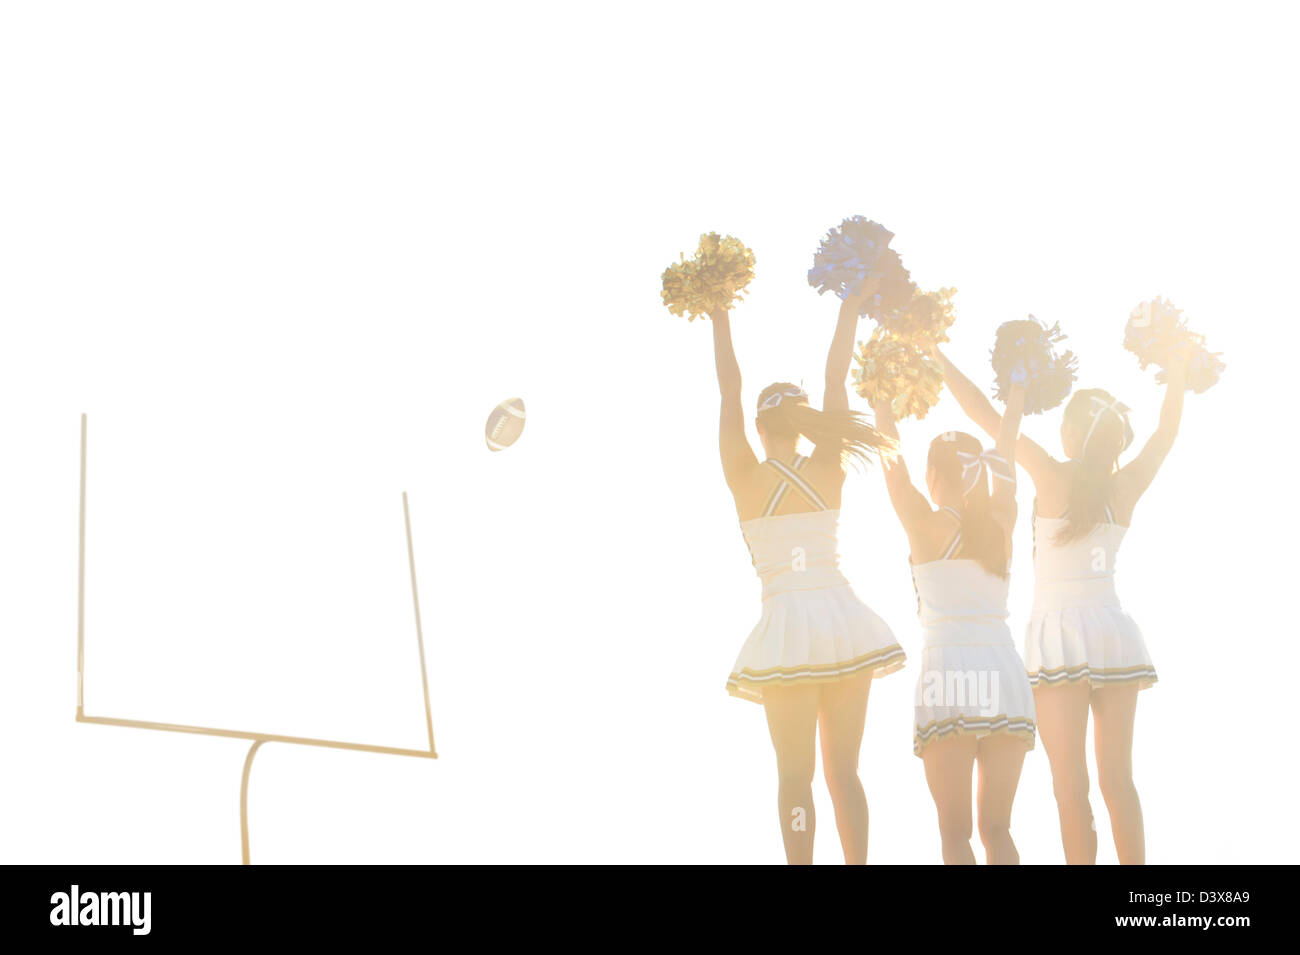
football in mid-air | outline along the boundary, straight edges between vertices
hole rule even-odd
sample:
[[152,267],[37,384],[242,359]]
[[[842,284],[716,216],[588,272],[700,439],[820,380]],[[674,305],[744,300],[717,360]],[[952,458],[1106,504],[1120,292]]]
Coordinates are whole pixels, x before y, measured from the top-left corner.
[[525,406],[523,400],[517,397],[504,400],[494,408],[487,420],[485,428],[486,444],[491,451],[499,451],[513,444],[521,435],[525,422]]

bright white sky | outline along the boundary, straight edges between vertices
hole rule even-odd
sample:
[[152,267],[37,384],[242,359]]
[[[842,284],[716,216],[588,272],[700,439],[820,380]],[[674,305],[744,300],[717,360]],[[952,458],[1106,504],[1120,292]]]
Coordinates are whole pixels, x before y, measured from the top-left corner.
[[[758,590],[716,458],[716,401],[708,326],[670,316],[658,301],[660,270],[708,229],[739,235],[757,252],[757,277],[733,324],[749,403],[771,379],[819,381],[837,303],[809,289],[804,276],[822,231],[857,212],[887,224],[916,281],[959,288],[951,354],[982,383],[996,324],[1031,313],[1061,323],[1081,361],[1080,385],[1106,387],[1132,406],[1140,438],[1153,428],[1162,392],[1119,345],[1130,307],[1157,294],[1171,298],[1229,362],[1222,385],[1190,400],[1178,445],[1139,513],[1120,562],[1121,594],[1146,636],[1162,681],[1141,698],[1135,760],[1152,862],[1263,862],[1295,857],[1294,768],[1276,749],[1296,694],[1286,662],[1297,628],[1281,607],[1291,589],[1295,423],[1280,390],[1293,376],[1296,335],[1295,14],[1284,5],[1239,5],[1221,16],[1179,5],[1089,4],[1073,16],[1042,5],[806,5],[784,15],[751,4],[475,5],[262,3],[6,5],[0,20],[0,576],[0,711],[10,783],[0,797],[3,862],[235,862],[241,743],[73,723],[78,413],[91,414],[87,708],[92,713],[419,746],[423,732],[399,493],[411,494],[440,761],[266,746],[252,776],[254,861],[781,861],[773,765],[761,709],[726,696],[724,678],[759,609]],[[938,827],[909,736],[915,665],[874,685],[863,752],[875,862],[938,862]],[[849,484],[842,547],[847,575],[916,657],[917,635],[905,543],[875,472]],[[1012,827],[1025,862],[1061,861],[1047,762],[1040,747],[1028,759]],[[512,394],[528,402],[528,429],[514,449],[489,455],[481,431],[490,407]],[[1026,480],[1012,591],[1013,630],[1023,627],[1031,593]],[[905,451],[918,461],[935,432],[968,426],[949,397],[925,421],[904,426]],[[840,860],[828,799],[818,783],[818,862]],[[1025,429],[1055,450],[1060,414],[1047,413]],[[1103,861],[1115,860],[1103,806],[1095,794]]]

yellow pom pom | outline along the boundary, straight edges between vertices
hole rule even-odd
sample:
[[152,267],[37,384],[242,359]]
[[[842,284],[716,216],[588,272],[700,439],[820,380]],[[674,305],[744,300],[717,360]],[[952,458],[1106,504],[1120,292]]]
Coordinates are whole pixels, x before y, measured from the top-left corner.
[[956,292],[956,288],[942,288],[935,292],[923,292],[916,290],[907,304],[892,315],[881,319],[881,323],[902,338],[919,344],[940,343],[948,341],[947,331],[955,321],[955,313],[952,299]]
[[857,393],[873,405],[887,403],[899,419],[910,417],[923,418],[938,401],[943,382],[942,372],[936,362],[917,345],[901,338],[885,328],[877,328],[868,342],[859,344],[854,380]]
[[723,237],[715,232],[701,235],[694,258],[686,260],[684,254],[679,262],[670,264],[662,275],[662,300],[674,315],[687,315],[690,320],[707,315],[714,310],[731,307],[753,278],[754,254],[739,240],[730,236]]

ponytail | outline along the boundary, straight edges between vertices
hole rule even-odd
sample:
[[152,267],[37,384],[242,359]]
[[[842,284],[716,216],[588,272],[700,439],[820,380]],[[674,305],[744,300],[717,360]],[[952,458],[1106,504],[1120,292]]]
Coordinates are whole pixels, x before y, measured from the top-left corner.
[[1105,520],[1106,509],[1113,495],[1118,458],[1133,440],[1133,432],[1127,417],[1128,408],[1102,389],[1084,389],[1076,393],[1066,408],[1065,422],[1083,436],[1075,468],[1070,479],[1066,523],[1057,534],[1055,543],[1064,544],[1084,538]]
[[988,469],[980,462],[972,480],[966,480],[970,466],[964,465],[958,454],[979,455],[983,453],[982,444],[972,436],[961,432],[947,432],[931,443],[928,465],[935,470],[940,480],[964,491],[961,521],[962,543],[960,556],[974,560],[989,574],[1004,579],[1009,576],[1008,540],[1006,530],[993,514]]
[[770,434],[791,437],[804,436],[819,448],[829,446],[838,448],[841,461],[851,460],[859,464],[869,464],[871,454],[894,446],[894,442],[874,428],[863,414],[853,411],[821,411],[808,404],[806,395],[796,386],[786,383],[769,385],[759,396],[759,418]]

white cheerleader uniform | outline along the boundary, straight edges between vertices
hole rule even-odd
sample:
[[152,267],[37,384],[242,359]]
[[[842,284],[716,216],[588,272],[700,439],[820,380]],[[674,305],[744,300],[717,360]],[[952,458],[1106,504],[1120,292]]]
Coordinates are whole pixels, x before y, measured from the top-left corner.
[[[808,459],[797,455],[793,468],[773,459],[763,462],[781,477],[761,516],[740,524],[762,585],[762,614],[744,643],[727,681],[727,690],[737,697],[762,703],[764,687],[823,683],[868,672],[877,677],[901,668],[906,657],[887,624],[861,601],[839,569],[836,549],[839,509],[830,509],[799,472]],[[775,511],[791,488],[817,509],[776,516]]]
[[[942,558],[912,566],[923,646],[915,703],[914,752],[919,757],[930,742],[958,735],[973,735],[976,739],[1003,732],[1020,738],[1032,749],[1035,736],[1035,711],[1031,688],[1007,622],[1009,579],[991,574],[976,560],[957,557],[963,539],[960,525]],[[959,512],[947,506],[945,510],[961,521]]]
[[1037,686],[1087,680],[1093,687],[1132,683],[1145,690],[1158,679],[1137,624],[1120,606],[1114,583],[1115,558],[1127,528],[1116,522],[1109,504],[1103,521],[1086,536],[1061,545],[1055,539],[1068,520],[1034,515],[1034,560],[1036,580],[1034,606],[1026,632],[1024,657],[1031,683]]

